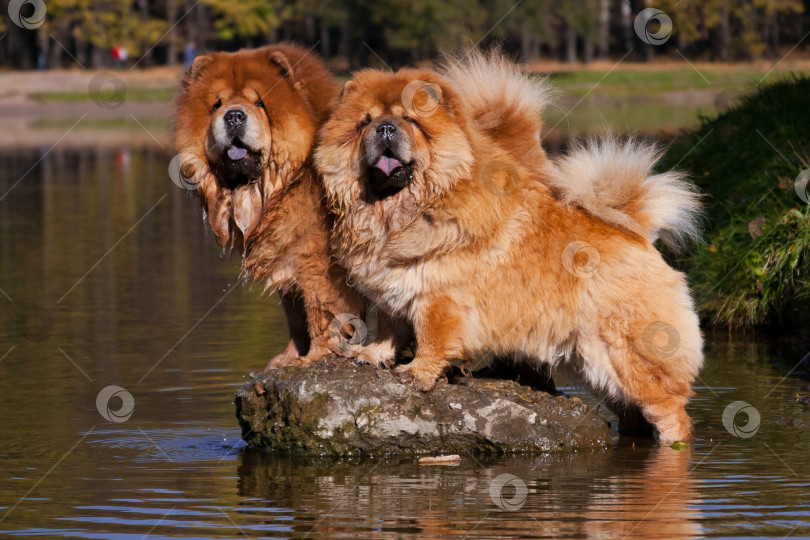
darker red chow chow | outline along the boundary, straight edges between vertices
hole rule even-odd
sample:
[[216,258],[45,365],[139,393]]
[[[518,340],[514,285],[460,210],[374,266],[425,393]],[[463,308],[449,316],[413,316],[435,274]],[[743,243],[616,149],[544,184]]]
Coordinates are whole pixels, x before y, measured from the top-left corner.
[[178,101],[174,132],[180,183],[198,194],[211,227],[224,246],[242,253],[244,272],[269,290],[279,291],[288,321],[292,340],[286,350],[270,362],[269,366],[308,363],[338,348],[339,332],[330,333],[330,324],[344,313],[363,318],[365,307],[361,297],[347,285],[344,271],[330,260],[329,243],[332,219],[326,208],[322,187],[312,166],[310,155],[317,131],[326,118],[340,89],[321,60],[293,44],[278,44],[256,49],[198,57],[185,75]]

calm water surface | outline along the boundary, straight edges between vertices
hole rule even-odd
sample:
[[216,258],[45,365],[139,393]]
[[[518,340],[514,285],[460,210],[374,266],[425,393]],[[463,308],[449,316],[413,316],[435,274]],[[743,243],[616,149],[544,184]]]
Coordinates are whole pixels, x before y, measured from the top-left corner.
[[[60,148],[46,154],[48,149],[0,152],[0,536],[120,538],[584,538],[810,537],[810,404],[807,374],[802,364],[788,376],[810,347],[801,337],[772,342],[732,341],[716,335],[707,346],[707,364],[690,407],[699,440],[686,451],[658,448],[643,440],[621,440],[609,451],[557,457],[464,458],[457,466],[419,466],[410,461],[292,459],[243,448],[234,416],[233,394],[250,368],[260,367],[286,343],[286,329],[278,301],[237,283],[238,261],[222,258],[194,203],[167,179],[168,152],[157,148]],[[737,414],[738,436],[723,427],[723,412],[737,400],[750,404],[756,412],[746,428],[747,412]],[[500,494],[492,492],[493,481],[504,473],[517,476]],[[112,385],[108,406],[96,406],[100,391]],[[132,395],[132,416],[113,416]]]

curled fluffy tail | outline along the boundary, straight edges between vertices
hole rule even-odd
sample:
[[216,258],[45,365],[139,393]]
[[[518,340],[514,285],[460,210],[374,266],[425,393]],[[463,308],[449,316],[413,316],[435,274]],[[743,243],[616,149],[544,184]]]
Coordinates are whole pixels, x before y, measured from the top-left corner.
[[530,76],[498,49],[485,53],[477,49],[472,49],[458,58],[445,56],[440,71],[454,86],[469,108],[478,128],[489,136],[516,160],[533,169],[543,162],[544,152],[540,143],[540,131],[542,127],[542,112],[550,98],[549,86],[544,78]]
[[655,146],[632,140],[623,143],[611,138],[587,141],[575,147],[565,155],[554,160],[549,183],[559,199],[567,204],[578,207],[610,224],[627,229],[647,237],[653,242],[660,238],[673,247],[680,247],[688,240],[697,240],[700,235],[701,197],[696,188],[682,173],[675,171],[653,174],[653,167],[662,154]]

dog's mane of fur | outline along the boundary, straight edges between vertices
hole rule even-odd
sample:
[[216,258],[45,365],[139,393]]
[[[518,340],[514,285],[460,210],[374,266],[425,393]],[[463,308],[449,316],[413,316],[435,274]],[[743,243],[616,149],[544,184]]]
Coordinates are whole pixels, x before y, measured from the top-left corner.
[[[653,242],[659,238],[675,248],[700,237],[701,196],[682,172],[673,171],[655,175],[654,168],[662,152],[656,146],[634,139],[621,142],[614,137],[608,135],[576,144],[566,155],[552,159],[550,168],[540,171],[558,199],[568,205],[580,208],[609,224],[647,237]],[[551,100],[552,93],[545,77],[528,75],[497,48],[487,53],[473,48],[460,57],[444,56],[440,72],[452,82],[469,107],[478,127],[531,171],[544,164],[545,154],[541,146],[542,112]]]

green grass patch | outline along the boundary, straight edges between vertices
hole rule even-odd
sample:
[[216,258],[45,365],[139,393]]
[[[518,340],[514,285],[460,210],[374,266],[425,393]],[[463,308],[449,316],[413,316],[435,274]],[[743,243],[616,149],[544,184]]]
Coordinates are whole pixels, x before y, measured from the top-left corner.
[[763,87],[757,93],[742,99],[740,104],[713,120],[704,119],[700,127],[679,137],[662,160],[661,168],[677,167],[690,171],[699,187],[707,193],[708,224],[705,244],[697,247],[692,257],[684,262],[702,316],[715,325],[736,328],[810,329],[810,207],[796,192],[795,183],[800,172],[810,167],[810,140],[807,127],[810,123],[810,77],[795,76]]
[[[757,84],[766,73],[755,69],[704,70],[692,69],[685,65],[684,69],[674,70],[625,70],[617,69],[611,72],[593,71],[576,71],[556,72],[549,74],[550,82],[565,95],[581,96],[592,91],[602,95],[637,97],[643,97],[651,94],[674,91],[707,90],[719,90],[726,87],[745,88]],[[767,76],[769,81],[775,81],[791,76],[783,72],[775,72]]]
[[107,103],[136,102],[168,102],[172,100],[175,92],[174,88],[129,88],[120,91],[111,88],[102,90],[99,94],[92,95],[88,92],[39,92],[29,94],[29,98],[42,103],[68,103],[91,102],[95,99]]
[[105,130],[124,131],[141,130],[145,128],[156,133],[161,132],[166,132],[170,129],[171,121],[167,118],[148,117],[138,118],[140,125],[131,118],[113,118],[85,119],[76,125],[76,119],[62,119],[58,120],[46,119],[39,120],[32,123],[33,129],[56,129],[65,130],[73,127],[77,130]]
[[701,116],[714,115],[714,105],[681,105],[662,103],[634,103],[629,100],[613,100],[609,103],[585,101],[569,112],[561,107],[551,106],[545,109],[543,119],[545,135],[555,131],[568,134],[587,134],[607,128],[620,132],[637,132],[651,134],[657,134],[664,132],[672,134],[687,128],[699,125]]

